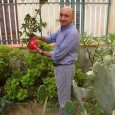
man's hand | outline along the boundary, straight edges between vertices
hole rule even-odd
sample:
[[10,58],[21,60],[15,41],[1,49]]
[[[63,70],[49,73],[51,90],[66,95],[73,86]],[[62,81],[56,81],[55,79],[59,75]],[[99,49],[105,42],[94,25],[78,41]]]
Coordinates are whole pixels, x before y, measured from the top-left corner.
[[38,53],[45,56],[51,57],[51,56],[50,52],[41,50],[39,47],[35,46],[34,45],[35,49],[33,50],[27,49],[31,52],[33,52]]
[[36,49],[38,53],[41,54],[42,52],[42,50],[38,47],[34,45],[35,49],[35,51]]
[[42,52],[42,50],[36,46],[34,44],[35,49],[33,50],[27,49],[31,52],[33,52],[41,54]]

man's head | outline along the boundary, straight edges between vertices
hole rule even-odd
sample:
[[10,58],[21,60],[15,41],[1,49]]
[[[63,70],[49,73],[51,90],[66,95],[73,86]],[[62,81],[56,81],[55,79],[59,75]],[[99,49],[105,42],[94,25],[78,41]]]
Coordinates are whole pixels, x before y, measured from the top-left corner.
[[72,22],[74,19],[74,12],[72,8],[68,6],[64,7],[60,10],[60,18],[59,16],[60,23],[62,27],[69,25],[71,22],[72,24]]

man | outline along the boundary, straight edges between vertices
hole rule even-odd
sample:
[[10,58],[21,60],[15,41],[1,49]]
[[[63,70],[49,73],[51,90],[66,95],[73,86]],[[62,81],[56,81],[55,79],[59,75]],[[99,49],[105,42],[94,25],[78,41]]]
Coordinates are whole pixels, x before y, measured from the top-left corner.
[[58,94],[58,98],[60,106],[60,110],[59,114],[62,115],[67,115],[65,109],[65,105],[67,100],[71,100],[71,90],[72,80],[74,79],[75,69],[75,64],[74,64],[77,59],[77,51],[80,40],[80,38],[78,32],[74,26],[72,22],[73,22],[74,18],[74,13],[73,9],[68,6],[66,6],[61,9],[59,18],[61,27],[58,31],[47,36],[46,37],[42,36],[37,36],[36,38],[39,40],[45,41],[47,43],[55,43],[55,47],[54,51],[44,51],[38,48],[39,47],[35,47],[36,49],[37,50],[32,50],[32,52],[35,52],[52,58],[54,66],[54,69],[56,80]]

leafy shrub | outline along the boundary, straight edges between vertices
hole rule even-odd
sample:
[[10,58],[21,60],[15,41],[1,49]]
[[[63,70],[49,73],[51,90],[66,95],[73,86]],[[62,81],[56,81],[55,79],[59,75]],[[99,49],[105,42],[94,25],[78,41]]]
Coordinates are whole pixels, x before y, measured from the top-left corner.
[[56,82],[55,77],[51,77],[53,78],[44,78],[43,81],[44,84],[48,93],[48,96],[50,100],[53,98],[57,98],[57,93]]
[[76,63],[76,67],[75,76],[74,78],[77,83],[78,86],[81,87],[86,87],[88,84],[88,77],[86,73],[82,71],[82,68],[81,70],[78,64],[79,63]]
[[[52,61],[51,59],[45,56],[42,56],[39,54],[28,52],[26,49],[12,48],[1,46],[0,48],[4,50],[0,50],[1,51],[0,60],[3,59],[4,59],[4,67],[1,63],[1,66],[4,71],[1,71],[0,75],[1,74],[5,76],[7,76],[7,78],[4,85],[4,94],[8,96],[7,97],[8,100],[19,101],[26,100],[24,99],[29,98],[29,92],[31,92],[32,98],[36,97],[37,95],[37,89],[38,89],[40,85],[44,84],[48,92],[50,101],[51,100],[55,100],[56,97],[57,99],[57,95],[56,82],[54,77],[54,73]],[[77,67],[76,70],[75,79],[78,83],[79,86],[84,86],[84,85],[86,78],[85,74]],[[42,49],[47,50],[52,50],[52,47],[50,47],[44,43],[42,43],[40,42]],[[6,67],[7,67],[7,71],[5,71]],[[32,92],[30,91],[32,88]],[[7,66],[5,66],[6,64]]]
[[[80,40],[82,41],[80,41],[83,45],[80,47],[84,47],[88,54],[88,57],[93,67],[93,64],[97,61],[103,61],[103,57],[107,55],[114,55],[115,53],[115,46],[114,48],[115,42],[115,33],[111,33],[107,36],[105,36],[101,38],[94,38],[90,35],[88,35],[85,33],[86,34],[82,35]],[[93,44],[92,43],[98,44],[94,46],[96,47],[92,47],[94,48],[94,51],[91,51],[89,46]],[[106,47],[102,47],[101,43],[103,43],[107,46]]]
[[[4,83],[4,95],[6,95],[8,100],[19,101],[26,100],[24,99],[29,98],[29,92],[32,88],[32,97],[34,98],[36,95],[36,90],[40,85],[44,84],[45,79],[50,78],[48,79],[52,79],[53,76],[54,78],[53,66],[52,61],[51,59],[44,56],[42,56],[39,54],[29,52],[25,49],[12,48],[6,47],[1,46],[0,48],[4,50],[0,50],[1,51],[0,60],[4,59],[4,65],[2,62],[1,67],[1,75],[4,75],[6,79],[7,78],[5,82]],[[42,47],[47,50],[50,50],[47,48],[51,48],[48,46],[44,46],[47,44],[43,44]],[[54,87],[55,83],[54,79],[53,81],[49,80],[52,82],[52,86],[49,87]],[[51,92],[52,89],[49,89],[49,92]],[[4,70],[8,69],[7,70],[7,71]],[[55,95],[54,93],[53,97]],[[44,78],[44,82],[43,80]]]
[[6,80],[10,75],[11,71],[9,65],[10,62],[9,57],[9,52],[12,50],[6,46],[0,46],[0,86],[4,85],[4,84]]

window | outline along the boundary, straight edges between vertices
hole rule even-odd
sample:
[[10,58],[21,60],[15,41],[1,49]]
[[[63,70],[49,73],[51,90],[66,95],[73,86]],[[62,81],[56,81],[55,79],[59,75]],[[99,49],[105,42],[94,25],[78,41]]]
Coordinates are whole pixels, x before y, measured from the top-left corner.
[[[16,9],[13,7],[17,7],[14,5],[0,5],[0,44],[11,44],[12,40],[14,44],[15,42],[16,44],[16,39],[15,41],[16,37],[16,30],[17,32],[16,26],[17,26],[15,22],[17,20],[15,19],[16,15],[14,11]],[[4,3],[8,3],[8,0],[4,0],[3,2],[0,1],[0,3]],[[13,0],[9,0],[9,3],[13,3]]]

